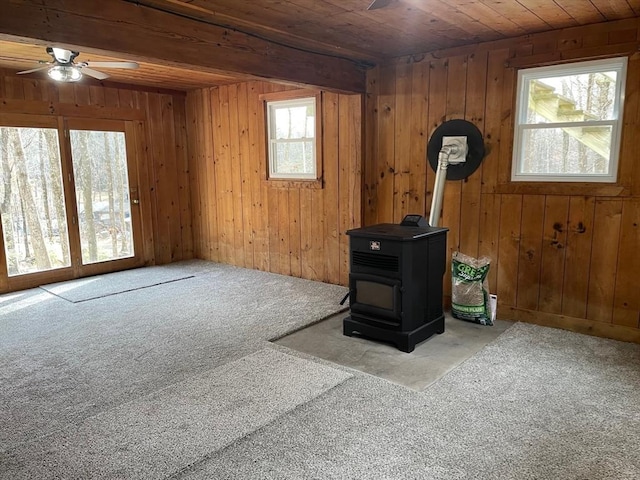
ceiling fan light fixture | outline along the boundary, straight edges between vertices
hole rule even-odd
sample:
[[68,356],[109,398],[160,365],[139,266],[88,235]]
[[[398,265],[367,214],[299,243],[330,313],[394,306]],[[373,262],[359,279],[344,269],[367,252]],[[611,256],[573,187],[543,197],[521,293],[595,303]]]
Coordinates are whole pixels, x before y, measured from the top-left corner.
[[78,81],[82,78],[82,74],[80,71],[80,69],[75,66],[71,65],[56,65],[49,68],[48,72],[48,76],[52,79],[56,81],[63,82],[74,82]]

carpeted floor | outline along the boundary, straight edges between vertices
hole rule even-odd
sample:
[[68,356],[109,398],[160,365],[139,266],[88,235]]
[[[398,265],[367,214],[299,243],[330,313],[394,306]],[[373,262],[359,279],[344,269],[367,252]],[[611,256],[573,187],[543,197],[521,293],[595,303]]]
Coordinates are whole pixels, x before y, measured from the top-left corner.
[[[224,265],[196,261],[181,263],[180,270],[192,278],[73,304],[38,288],[0,297],[0,452],[115,407],[164,387],[190,378],[264,348],[270,338],[281,335],[328,316],[343,308],[339,303],[347,289],[343,287]],[[165,268],[172,270],[178,268],[173,265]]]
[[170,472],[179,472],[206,461],[210,453],[276,420],[299,405],[306,403],[350,377],[348,373],[268,349],[264,349],[228,364],[172,385],[36,439],[0,456],[4,476],[15,479],[22,478],[54,479],[63,478],[162,478]]
[[233,479],[344,479],[589,479],[632,480],[640,477],[640,346],[595,338],[558,330],[516,323],[495,342],[420,394],[373,377],[358,375],[282,419],[218,452],[184,478],[189,480],[218,478]]
[[205,262],[195,261],[168,266],[186,279],[72,304],[40,289],[0,297],[0,478],[168,478],[307,479],[640,479],[640,346],[517,323],[486,348],[421,393],[267,342],[337,312],[346,288]]

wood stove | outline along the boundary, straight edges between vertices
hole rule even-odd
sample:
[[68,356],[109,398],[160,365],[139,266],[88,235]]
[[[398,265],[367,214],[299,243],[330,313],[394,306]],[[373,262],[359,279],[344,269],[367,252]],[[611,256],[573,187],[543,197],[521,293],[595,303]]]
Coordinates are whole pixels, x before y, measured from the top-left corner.
[[419,215],[406,216],[401,225],[381,224],[350,230],[346,233],[350,236],[350,273],[349,277],[350,305],[350,316],[343,320],[344,335],[351,336],[355,333],[374,339],[391,342],[404,352],[412,352],[416,344],[436,333],[443,333],[445,328],[443,310],[443,279],[446,257],[446,228],[429,227]]

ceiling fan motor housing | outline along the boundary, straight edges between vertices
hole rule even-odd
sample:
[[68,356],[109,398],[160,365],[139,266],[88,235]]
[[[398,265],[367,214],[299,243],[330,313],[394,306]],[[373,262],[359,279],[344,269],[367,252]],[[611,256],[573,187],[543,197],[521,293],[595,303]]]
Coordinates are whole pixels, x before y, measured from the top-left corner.
[[79,55],[79,52],[73,51],[68,50],[55,47],[47,47],[47,51],[54,59],[57,63],[65,65],[72,64],[74,59]]

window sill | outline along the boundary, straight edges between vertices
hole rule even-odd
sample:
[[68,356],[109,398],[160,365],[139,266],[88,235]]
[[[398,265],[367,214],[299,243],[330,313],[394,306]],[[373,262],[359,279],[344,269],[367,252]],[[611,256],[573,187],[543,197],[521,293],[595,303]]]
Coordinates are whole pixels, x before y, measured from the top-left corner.
[[614,197],[629,196],[631,192],[629,187],[621,184],[609,184],[581,182],[509,182],[496,185],[494,192],[498,194],[516,194],[549,195],[587,196],[604,197]]
[[300,188],[319,189],[323,188],[323,179],[307,180],[300,180],[278,179],[263,179],[263,184],[269,187],[274,188]]

